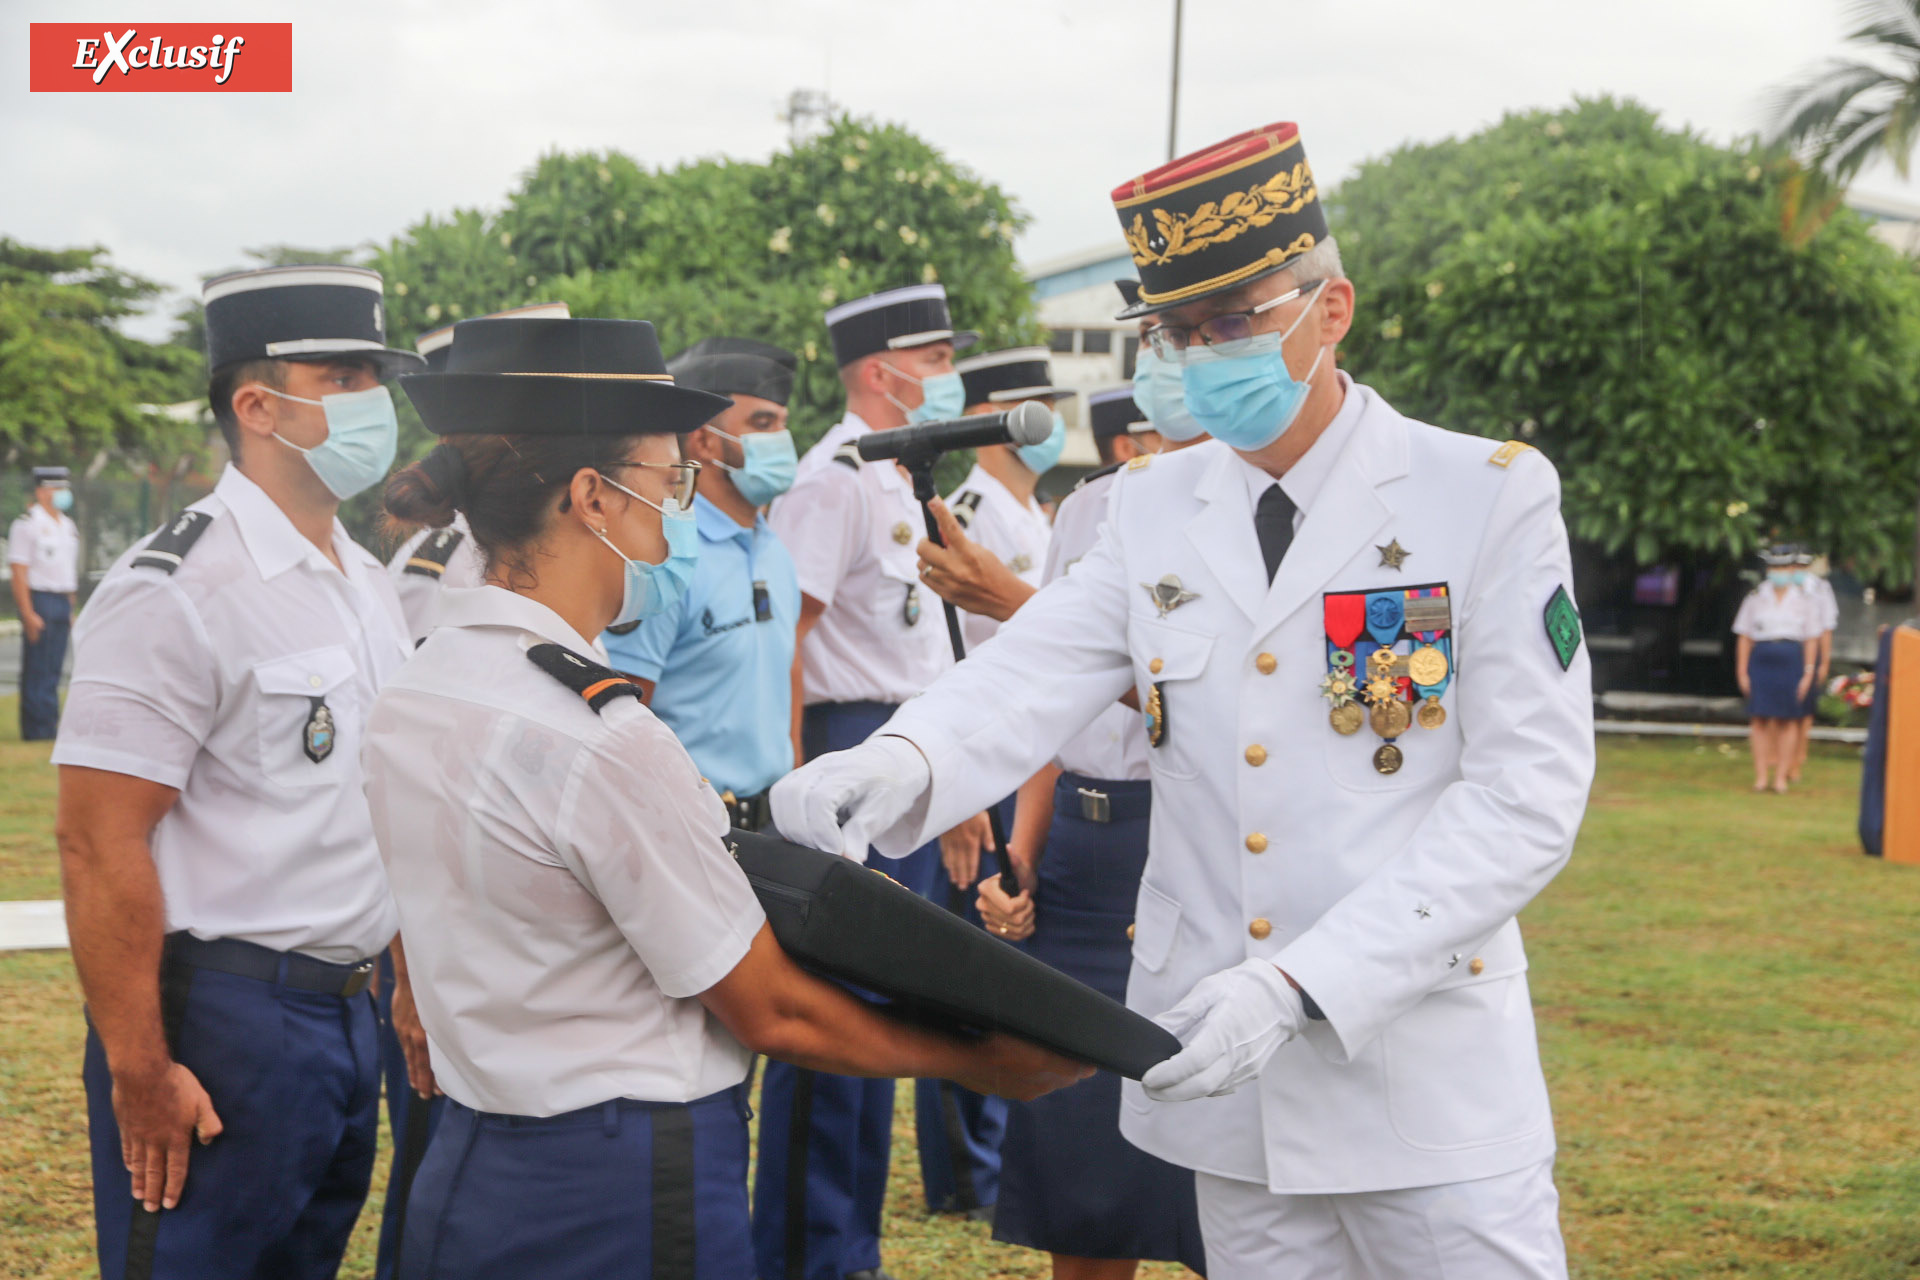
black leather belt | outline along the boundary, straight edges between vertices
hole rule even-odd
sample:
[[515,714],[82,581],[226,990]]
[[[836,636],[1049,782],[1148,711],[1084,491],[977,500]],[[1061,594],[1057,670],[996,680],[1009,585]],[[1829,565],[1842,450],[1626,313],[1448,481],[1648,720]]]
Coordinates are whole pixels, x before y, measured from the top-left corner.
[[721,792],[721,799],[726,808],[733,826],[756,833],[771,826],[770,789],[744,799],[737,797],[729,790]]
[[352,998],[368,989],[376,961],[370,958],[354,964],[330,963],[296,953],[278,951],[239,939],[204,940],[182,931],[166,937],[164,953],[165,961],[270,982],[276,982],[295,989]]

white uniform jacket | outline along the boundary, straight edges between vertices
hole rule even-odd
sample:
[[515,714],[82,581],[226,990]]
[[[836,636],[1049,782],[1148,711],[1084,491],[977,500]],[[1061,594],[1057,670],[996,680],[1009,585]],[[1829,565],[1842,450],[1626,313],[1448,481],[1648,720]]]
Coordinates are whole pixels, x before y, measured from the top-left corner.
[[[1161,691],[1165,736],[1150,751],[1154,791],[1150,856],[1139,895],[1128,1005],[1149,1016],[1165,1012],[1204,977],[1257,955],[1291,974],[1326,1015],[1275,1055],[1256,1085],[1198,1103],[1154,1104],[1131,1082],[1123,1093],[1122,1132],[1139,1147],[1181,1165],[1294,1193],[1372,1191],[1483,1178],[1539,1162],[1555,1150],[1516,916],[1568,859],[1594,769],[1589,660],[1564,609],[1556,647],[1545,618],[1571,575],[1556,472],[1539,452],[1408,421],[1365,387],[1351,386],[1353,422],[1322,477],[1272,585],[1266,583],[1244,461],[1217,443],[1154,458],[1121,474],[1099,545],[1022,609],[995,639],[899,712],[884,730],[913,740],[931,761],[932,788],[917,810],[874,843],[883,853],[902,853],[1008,792],[1131,685]],[[1333,730],[1319,684],[1328,671],[1323,594],[1447,584],[1458,672],[1444,693],[1445,724],[1403,734],[1404,768],[1378,773],[1371,727],[1345,737]],[[1150,588],[1172,574],[1192,597],[1162,613]]]

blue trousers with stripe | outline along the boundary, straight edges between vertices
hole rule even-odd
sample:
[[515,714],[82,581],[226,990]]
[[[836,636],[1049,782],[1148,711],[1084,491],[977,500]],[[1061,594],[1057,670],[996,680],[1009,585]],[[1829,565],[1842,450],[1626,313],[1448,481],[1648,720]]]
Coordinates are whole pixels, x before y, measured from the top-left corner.
[[112,1081],[99,1037],[89,1028],[83,1072],[87,1098],[100,1275],[118,1280],[332,1280],[368,1192],[375,1156],[379,1091],[377,1032],[373,997],[322,995],[218,971],[188,970],[171,1038],[175,1059],[194,1072],[225,1128],[209,1145],[193,1145],[184,1191],[177,1208],[149,1214],[132,1199],[112,1106]]
[[[380,957],[380,987],[378,1006],[382,1076],[385,1090],[393,1164],[387,1188],[377,1246],[375,1280],[394,1280],[410,1187],[404,1172],[410,1142],[429,1141],[447,1100],[443,1096],[424,1101],[413,1094],[410,1084],[405,1059],[390,1017],[395,976],[389,952]],[[424,1135],[412,1133],[410,1124],[424,1124]]]
[[[807,1071],[769,1060],[764,1071],[760,1107],[760,1149],[754,1187],[754,1243],[761,1280],[839,1280],[848,1273],[880,1267],[880,1222],[889,1168],[894,1082]],[[929,1205],[937,1209],[964,1204],[961,1188],[979,1205],[991,1205],[997,1190],[999,1135],[1004,1126],[1004,1101],[974,1094],[943,1081],[918,1081],[915,1113]],[[809,758],[858,745],[882,725],[896,708],[883,703],[832,703],[807,707],[803,723],[803,744]],[[928,899],[948,903],[951,891],[935,841],[897,860],[873,854],[868,862]]]
[[409,1280],[749,1280],[755,1270],[749,1238],[746,1176],[748,1159],[747,1089],[745,1083],[684,1105],[615,1100],[551,1117],[536,1118],[488,1114],[448,1101],[412,1190],[400,1260],[400,1274]]

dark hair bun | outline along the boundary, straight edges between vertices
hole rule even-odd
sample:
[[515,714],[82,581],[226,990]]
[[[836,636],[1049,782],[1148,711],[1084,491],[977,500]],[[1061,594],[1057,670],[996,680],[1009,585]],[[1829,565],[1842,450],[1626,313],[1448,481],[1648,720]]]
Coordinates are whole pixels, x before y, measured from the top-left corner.
[[463,455],[452,445],[441,443],[420,462],[402,469],[390,478],[384,490],[384,508],[394,520],[409,525],[423,525],[438,528],[448,526],[465,497],[467,465]]

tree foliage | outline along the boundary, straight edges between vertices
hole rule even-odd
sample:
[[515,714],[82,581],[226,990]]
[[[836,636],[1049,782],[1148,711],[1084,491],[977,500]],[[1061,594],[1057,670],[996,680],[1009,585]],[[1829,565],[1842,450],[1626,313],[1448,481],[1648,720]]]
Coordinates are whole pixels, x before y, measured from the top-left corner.
[[115,325],[158,295],[160,286],[113,266],[103,248],[43,249],[0,238],[0,448],[10,460],[79,460],[101,449],[130,449],[158,443],[177,427],[141,407],[177,399],[192,382],[192,361],[174,346],[149,344],[124,336]]
[[1774,93],[1775,138],[1791,147],[1815,170],[1844,185],[1870,161],[1885,157],[1903,180],[1908,177],[1911,154],[1920,136],[1920,0],[1855,0],[1851,6],[1855,28],[1846,37],[1859,53],[1855,58],[1827,60]]
[[1911,263],[1872,237],[1863,219],[1844,211],[1798,248],[1782,235],[1778,156],[1749,143],[1724,148],[1667,128],[1643,107],[1601,98],[1557,113],[1519,113],[1466,140],[1406,147],[1364,166],[1342,186],[1329,211],[1361,304],[1345,360],[1405,413],[1452,428],[1535,443],[1559,465],[1572,535],[1646,564],[1689,552],[1745,556],[1771,536],[1801,536],[1891,584],[1908,580],[1920,452],[1920,282]]
[[[820,135],[761,164],[709,159],[651,172],[619,153],[549,153],[528,171],[497,215],[468,210],[421,221],[374,253],[370,262],[387,277],[391,338],[398,343],[457,319],[538,300],[567,300],[576,315],[646,319],[656,323],[666,352],[722,332],[779,343],[803,356],[792,407],[796,433],[807,443],[839,417],[842,399],[821,315],[829,305],[876,290],[935,280],[945,282],[957,324],[982,331],[989,346],[1039,339],[1029,288],[1015,262],[1010,242],[1026,219],[1005,194],[903,128],[841,117]],[[416,436],[403,452],[424,446]]]

